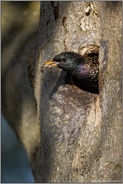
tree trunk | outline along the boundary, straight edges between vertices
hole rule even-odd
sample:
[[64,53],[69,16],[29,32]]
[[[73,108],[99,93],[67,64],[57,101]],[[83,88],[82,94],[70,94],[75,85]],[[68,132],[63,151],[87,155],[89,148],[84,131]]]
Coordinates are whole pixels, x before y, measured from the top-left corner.
[[[122,169],[121,164],[121,45],[122,9],[121,11],[122,3],[120,2],[41,2],[41,13],[37,48],[34,53],[31,65],[34,75],[31,79],[33,81],[34,89],[34,93],[37,105],[37,115],[40,122],[40,145],[33,145],[32,150],[29,150],[29,157],[36,182],[121,182],[121,173]],[[65,80],[67,76],[65,72],[57,68],[48,68],[42,71],[41,70],[42,64],[47,60],[51,59],[57,54],[66,51],[73,51],[82,53],[83,47],[87,49],[89,45],[93,45],[100,46],[99,53],[99,67],[100,71],[99,78],[99,87],[100,91],[99,95],[82,90],[75,86],[69,84],[65,84]],[[29,135],[29,139],[31,140],[31,135]]]

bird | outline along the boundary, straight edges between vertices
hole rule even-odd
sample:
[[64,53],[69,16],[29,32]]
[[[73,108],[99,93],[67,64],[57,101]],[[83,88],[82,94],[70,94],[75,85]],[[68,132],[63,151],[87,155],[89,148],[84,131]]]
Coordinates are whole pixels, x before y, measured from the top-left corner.
[[73,52],[67,51],[69,52],[63,52],[57,55],[51,60],[44,63],[44,66],[47,67],[58,67],[65,71],[71,76],[74,83],[74,85],[75,85],[82,89],[92,93],[99,93],[98,84],[99,66],[98,55],[94,55],[86,56],[80,55],[79,53]]

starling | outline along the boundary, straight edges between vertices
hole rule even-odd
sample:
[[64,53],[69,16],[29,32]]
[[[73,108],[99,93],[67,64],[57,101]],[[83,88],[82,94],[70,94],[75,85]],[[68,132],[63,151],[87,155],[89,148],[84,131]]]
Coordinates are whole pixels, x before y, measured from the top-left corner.
[[80,88],[93,93],[99,93],[98,85],[98,81],[99,67],[98,55],[90,56],[83,56],[77,53],[73,52],[64,52],[60,54],[59,54],[54,57],[52,61],[48,61],[45,63],[45,67],[51,67],[56,66],[68,72],[68,74],[70,74],[75,85],[76,85]]

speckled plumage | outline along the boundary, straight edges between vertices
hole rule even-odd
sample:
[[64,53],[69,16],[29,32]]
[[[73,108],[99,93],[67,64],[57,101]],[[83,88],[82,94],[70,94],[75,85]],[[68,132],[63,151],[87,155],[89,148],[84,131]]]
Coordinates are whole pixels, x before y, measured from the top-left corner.
[[98,56],[86,56],[86,57],[74,52],[64,52],[55,56],[52,62],[46,62],[51,66],[57,66],[68,72],[72,77],[75,84],[81,88],[91,92],[97,93],[99,92],[98,87],[98,83],[99,65]]

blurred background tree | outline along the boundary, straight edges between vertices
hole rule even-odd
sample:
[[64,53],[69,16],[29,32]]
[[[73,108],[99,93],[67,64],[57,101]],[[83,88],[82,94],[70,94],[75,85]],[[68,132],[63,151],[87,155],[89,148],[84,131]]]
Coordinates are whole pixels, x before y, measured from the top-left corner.
[[[35,41],[35,35],[37,34],[38,30],[39,19],[40,7],[40,2],[15,2],[17,1],[10,2],[12,1],[4,2],[5,1],[1,2],[2,16],[2,82],[6,81],[5,80],[5,73],[7,70],[7,66],[8,68],[11,62],[18,60],[21,54],[23,60],[26,58],[29,53],[30,48],[32,47]],[[20,182],[34,182],[34,180],[32,172],[29,164],[27,155],[22,145],[17,138],[17,137],[10,126],[8,124],[3,116],[2,117],[2,129],[1,127],[2,135],[2,155],[1,159],[2,165],[1,169],[2,169],[1,175],[2,177],[2,182],[9,182],[13,183]],[[2,98],[6,98],[3,92],[2,97]],[[12,84],[11,77],[10,79],[10,84]],[[15,78],[16,76],[16,72],[18,72],[19,71],[15,71]],[[25,44],[25,49],[23,49],[24,47]],[[31,40],[30,42],[28,41]]]

